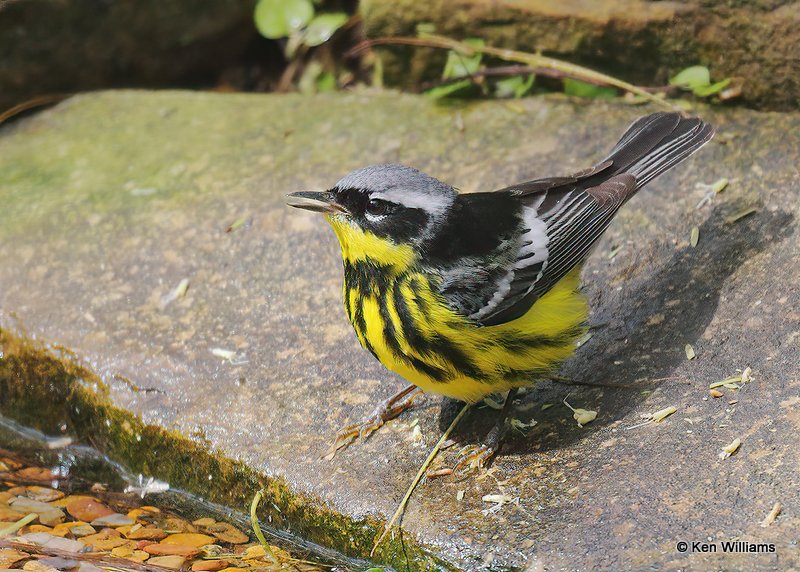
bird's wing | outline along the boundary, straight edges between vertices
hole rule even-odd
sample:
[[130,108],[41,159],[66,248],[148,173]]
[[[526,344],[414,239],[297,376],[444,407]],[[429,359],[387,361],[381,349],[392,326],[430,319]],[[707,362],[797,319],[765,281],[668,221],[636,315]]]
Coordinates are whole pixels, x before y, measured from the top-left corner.
[[[635,187],[636,179],[628,174],[615,175],[593,187],[582,188],[580,181],[605,168],[601,164],[579,177],[543,179],[506,191],[521,197],[522,221],[516,255],[508,271],[498,282],[494,291],[481,307],[469,316],[481,325],[493,325],[505,322],[520,316],[542,295],[584,258],[596,240],[608,226],[615,213]],[[534,183],[540,188],[531,192]]]
[[497,191],[517,197],[521,207],[521,225],[516,255],[507,272],[497,281],[491,294],[484,296],[484,303],[470,314],[470,318],[482,325],[497,325],[524,315],[531,305],[585,258],[592,246],[608,226],[621,205],[646,183],[691,155],[713,136],[714,129],[697,118],[688,118],[675,113],[657,113],[642,118],[633,123],[603,162],[571,176],[536,180]]

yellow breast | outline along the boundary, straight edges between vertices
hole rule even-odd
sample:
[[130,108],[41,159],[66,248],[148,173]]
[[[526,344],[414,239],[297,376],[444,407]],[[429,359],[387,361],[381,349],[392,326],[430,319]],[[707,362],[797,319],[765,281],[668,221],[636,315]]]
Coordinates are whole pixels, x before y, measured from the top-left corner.
[[576,341],[584,332],[583,324],[588,312],[586,301],[578,291],[580,269],[575,269],[538,300],[525,315],[501,325],[480,327],[452,310],[435,287],[434,278],[415,270],[416,254],[410,245],[395,245],[333,216],[328,218],[341,243],[345,272],[343,293],[346,311],[362,345],[388,368],[424,390],[473,403],[491,393],[531,384],[554,369],[575,350]]

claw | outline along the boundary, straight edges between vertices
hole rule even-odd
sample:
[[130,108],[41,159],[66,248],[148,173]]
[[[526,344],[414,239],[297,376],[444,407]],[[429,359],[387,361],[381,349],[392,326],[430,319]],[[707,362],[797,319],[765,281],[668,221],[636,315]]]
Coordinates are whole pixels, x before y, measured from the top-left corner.
[[384,410],[379,411],[376,409],[368,417],[357,423],[352,424],[341,429],[337,432],[333,446],[334,450],[338,450],[347,446],[358,438],[365,439],[373,432],[384,425],[385,421],[392,417],[387,417],[389,412]]
[[371,413],[371,414],[359,422],[346,426],[337,432],[334,442],[324,457],[327,461],[333,457],[337,451],[348,446],[357,439],[365,439],[389,420],[393,419],[412,406],[413,402],[423,391],[411,385],[391,397],[379,403]]
[[484,445],[470,445],[461,449],[457,454],[457,461],[452,470],[455,480],[463,479],[476,470],[484,468],[495,454],[497,452],[494,448]]

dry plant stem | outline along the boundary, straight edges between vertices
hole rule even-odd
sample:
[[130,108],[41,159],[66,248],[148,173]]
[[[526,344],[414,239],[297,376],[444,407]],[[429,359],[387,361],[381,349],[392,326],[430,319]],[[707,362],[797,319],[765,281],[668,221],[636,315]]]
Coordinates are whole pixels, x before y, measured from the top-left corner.
[[259,490],[254,497],[250,509],[251,523],[255,535],[264,549],[272,564],[278,566],[280,562],[267,542],[260,527],[256,513],[259,504],[261,500],[263,491]]
[[16,522],[0,530],[0,537],[8,536],[16,532],[34,520],[39,516],[34,513],[30,513]]
[[0,113],[0,124],[17,115],[24,112],[38,107],[45,106],[57,103],[72,96],[74,94],[53,94],[51,95],[47,95],[39,96],[18,104]]
[[[616,78],[581,66],[546,56],[507,49],[497,48],[490,46],[474,46],[452,39],[435,35],[425,35],[419,38],[409,37],[388,37],[369,40],[362,44],[365,48],[377,45],[385,45],[398,44],[447,49],[453,50],[466,55],[472,55],[480,53],[496,57],[505,61],[511,61],[525,64],[531,67],[554,70],[572,78],[594,84],[609,85],[640,96],[667,109],[676,110],[675,106],[644,89]],[[358,46],[353,52],[359,51],[362,47]]]
[[[456,83],[465,79],[480,79],[486,77],[503,77],[523,75],[531,75],[542,76],[557,79],[561,79],[572,76],[562,71],[539,67],[535,67],[520,65],[507,65],[481,69],[471,74],[433,81],[426,82],[421,85],[420,91],[425,91],[432,88]],[[675,86],[668,85],[666,86],[642,86],[639,88],[652,93],[664,93],[671,94],[679,91]],[[586,83],[602,86],[607,84],[603,81],[584,79]]]
[[402,516],[406,506],[417,485],[425,474],[428,468],[451,433],[463,417],[471,407],[471,404],[465,404],[442,435],[418,471],[397,509],[392,517],[385,527],[384,531],[375,543],[370,553],[370,557],[373,557],[375,552],[387,535],[393,526]]

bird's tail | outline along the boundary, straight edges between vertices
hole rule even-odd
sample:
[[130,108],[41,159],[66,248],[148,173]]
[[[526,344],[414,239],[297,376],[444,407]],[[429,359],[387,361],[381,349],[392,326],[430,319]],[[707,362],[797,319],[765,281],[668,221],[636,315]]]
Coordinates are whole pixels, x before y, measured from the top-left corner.
[[661,112],[642,117],[632,124],[605,160],[612,160],[615,174],[627,173],[635,177],[636,181],[634,192],[656,177],[684,160],[710,140],[714,134],[714,128],[697,117],[687,117],[675,112]]

